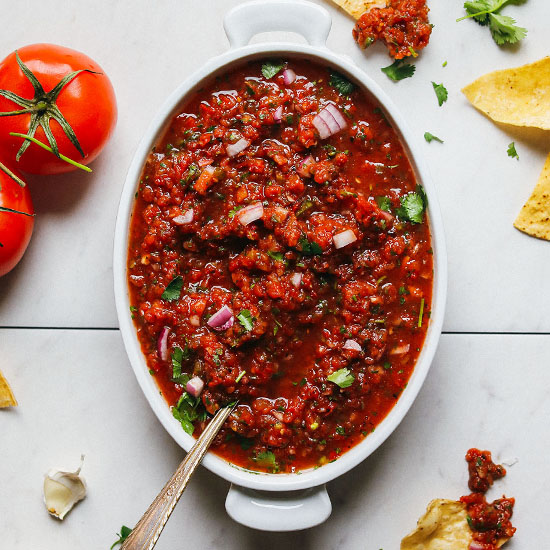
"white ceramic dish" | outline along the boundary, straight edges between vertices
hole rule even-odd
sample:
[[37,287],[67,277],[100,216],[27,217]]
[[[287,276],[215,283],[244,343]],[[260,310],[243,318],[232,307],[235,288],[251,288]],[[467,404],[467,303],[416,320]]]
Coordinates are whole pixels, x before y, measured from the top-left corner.
[[[317,469],[304,471],[297,474],[264,474],[239,468],[210,453],[204,458],[204,466],[232,483],[226,502],[226,509],[231,517],[242,524],[262,530],[287,531],[311,527],[326,520],[331,512],[331,504],[324,484],[346,472],[362,461],[381,445],[403,418],[420,390],[435,352],[442,326],[446,296],[447,270],[443,228],[435,191],[415,138],[391,101],[371,79],[347,59],[333,53],[325,45],[332,19],[325,9],[315,4],[290,0],[274,0],[266,2],[253,2],[239,5],[226,15],[224,25],[231,47],[224,55],[213,59],[184,81],[167,100],[153,120],[139,146],[130,167],[123,190],[116,224],[114,250],[114,279],[116,304],[120,327],[127,353],[138,381],[153,410],[164,427],[182,448],[189,450],[194,441],[173,417],[148,370],[130,314],[126,264],[129,226],[134,200],[134,195],[147,155],[164,131],[177,109],[207,79],[230,70],[231,66],[250,59],[279,57],[286,58],[306,58],[337,69],[367,90],[383,108],[389,120],[399,133],[419,182],[424,185],[429,201],[429,216],[434,252],[434,280],[432,312],[425,343],[406,389],[390,413],[371,435],[334,462]],[[294,31],[305,37],[309,45],[287,43],[269,43],[246,45],[255,34],[275,30]]]

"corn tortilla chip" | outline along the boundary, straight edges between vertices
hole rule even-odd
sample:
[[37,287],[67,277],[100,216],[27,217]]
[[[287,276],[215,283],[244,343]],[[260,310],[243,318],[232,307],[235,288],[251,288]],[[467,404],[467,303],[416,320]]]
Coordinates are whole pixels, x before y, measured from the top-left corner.
[[387,0],[333,0],[333,2],[343,9],[353,17],[357,20],[364,13],[369,10],[373,8],[382,8],[387,6]]
[[401,550],[468,550],[469,545],[472,541],[472,534],[467,522],[466,505],[461,502],[443,499],[435,499],[430,502],[424,515],[418,520],[416,529],[404,538],[401,543]]
[[514,223],[514,226],[521,231],[533,236],[541,239],[550,240],[550,154],[547,158],[538,182],[533,191],[530,197],[521,210]]
[[474,106],[496,122],[519,126],[540,128],[546,130],[550,130],[550,57],[546,57],[538,61],[516,68],[497,71],[486,74],[467,86],[462,91]]
[[3,376],[0,370],[0,408],[4,408],[8,407],[17,406],[17,402],[7,381]]

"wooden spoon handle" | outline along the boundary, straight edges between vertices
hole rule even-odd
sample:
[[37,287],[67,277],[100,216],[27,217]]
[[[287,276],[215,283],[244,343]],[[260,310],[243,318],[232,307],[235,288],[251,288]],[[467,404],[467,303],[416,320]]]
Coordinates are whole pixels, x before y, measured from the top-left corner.
[[188,483],[191,477],[203,458],[212,442],[236,405],[220,409],[197,440],[188,454],[178,467],[174,474],[155,499],[122,545],[121,550],[151,550],[155,545],[166,523]]

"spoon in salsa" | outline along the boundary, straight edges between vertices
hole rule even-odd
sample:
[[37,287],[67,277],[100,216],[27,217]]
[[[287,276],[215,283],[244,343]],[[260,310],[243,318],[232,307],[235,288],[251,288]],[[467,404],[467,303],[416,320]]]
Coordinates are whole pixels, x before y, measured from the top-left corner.
[[131,532],[122,545],[121,550],[151,550],[155,545],[167,521],[188,484],[191,477],[202,460],[208,449],[228,417],[234,409],[238,402],[218,410],[213,418],[192,447],[173,475],[160,492]]

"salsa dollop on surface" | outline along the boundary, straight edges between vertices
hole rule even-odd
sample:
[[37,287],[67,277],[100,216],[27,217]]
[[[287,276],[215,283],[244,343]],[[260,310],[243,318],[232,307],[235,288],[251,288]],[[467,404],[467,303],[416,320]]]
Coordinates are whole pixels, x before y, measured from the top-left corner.
[[268,60],[246,64],[210,81],[183,106],[149,156],[138,187],[130,229],[128,271],[132,315],[150,371],[176,417],[187,432],[197,436],[217,409],[237,400],[239,404],[216,439],[212,450],[232,463],[249,469],[273,472],[293,472],[333,461],[372,432],[394,405],[407,384],[425,337],[431,309],[433,262],[424,191],[418,184],[398,137],[381,110],[366,93],[339,74],[314,62]]

